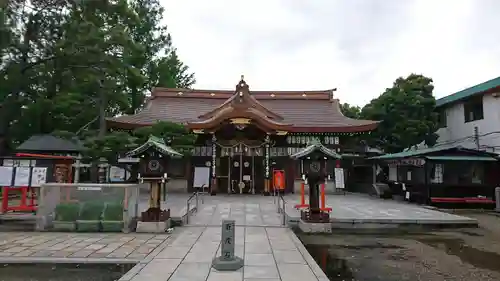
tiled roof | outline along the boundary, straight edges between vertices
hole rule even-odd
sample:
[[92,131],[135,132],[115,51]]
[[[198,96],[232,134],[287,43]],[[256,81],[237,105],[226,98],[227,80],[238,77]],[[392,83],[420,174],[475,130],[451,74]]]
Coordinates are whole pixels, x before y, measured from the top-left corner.
[[500,77],[498,77],[482,83],[468,88],[455,93],[445,97],[436,100],[436,106],[441,107],[458,101],[472,96],[477,94],[486,93],[491,90],[500,90]]
[[72,141],[64,139],[51,135],[34,135],[24,142],[17,147],[16,151],[36,151],[59,152],[81,152],[84,148],[82,144],[78,140]]
[[132,157],[130,156],[135,156],[145,151],[150,147],[154,147],[155,148],[162,153],[166,155],[180,157],[182,157],[182,154],[178,152],[169,146],[166,145],[163,139],[154,136],[150,136],[147,142],[127,153],[127,156]]
[[289,157],[296,159],[300,159],[305,157],[318,150],[326,155],[335,159],[341,159],[342,157],[333,150],[330,149],[321,144],[322,143],[318,140],[314,139],[312,143],[303,149],[292,155]]
[[438,153],[446,151],[456,150],[470,153],[479,155],[496,156],[496,154],[483,151],[480,151],[472,149],[468,149],[463,147],[459,145],[444,145],[435,147],[416,149],[418,150],[409,150],[397,153],[383,155],[370,158],[368,159],[379,160],[399,159],[402,158],[414,157],[425,156],[431,154]]
[[[252,96],[256,98],[264,107],[284,118],[283,123],[293,124],[293,127],[299,130],[309,131],[313,129],[318,132],[326,131],[345,132],[352,132],[356,126],[359,132],[373,130],[379,122],[368,120],[359,120],[346,117],[340,112],[339,103],[337,99],[331,99],[332,90],[321,91],[251,91]],[[182,123],[201,121],[200,117],[218,107],[234,95],[234,91],[221,91],[174,89],[155,89],[145,108],[137,114],[112,118],[108,120],[111,126],[119,126],[127,123],[138,125],[150,125],[158,121],[168,121]]]

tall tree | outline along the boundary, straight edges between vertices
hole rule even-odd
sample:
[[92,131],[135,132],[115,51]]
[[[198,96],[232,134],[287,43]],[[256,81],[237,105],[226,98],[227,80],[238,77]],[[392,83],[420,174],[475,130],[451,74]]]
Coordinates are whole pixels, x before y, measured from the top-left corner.
[[157,71],[156,75],[153,80],[158,84],[155,85],[161,87],[178,88],[190,88],[195,82],[194,74],[189,72],[188,66],[183,63],[178,57],[176,49],[173,49],[167,56],[160,59],[157,63]]
[[133,115],[143,104],[146,93],[156,86],[171,87],[190,87],[195,81],[194,74],[190,73],[188,67],[181,62],[178,58],[175,49],[172,45],[172,40],[170,35],[167,31],[167,26],[162,23],[163,19],[164,9],[161,5],[158,0],[131,0],[130,5],[135,17],[130,18],[128,29],[133,41],[139,43],[142,47],[127,50],[125,58],[127,63],[134,66],[137,72],[130,72],[128,76],[127,86],[129,93],[129,107],[126,112]]
[[437,139],[436,132],[438,128],[438,116],[434,111],[436,102],[432,92],[434,88],[432,79],[422,75],[412,74],[405,78],[400,77],[394,82],[392,87],[387,89],[382,95],[372,101],[363,108],[361,114],[363,118],[368,119],[381,121],[376,131],[370,135],[370,144],[380,147],[386,152],[391,153],[400,151],[423,142],[429,146],[433,146]]
[[347,103],[344,103],[340,105],[341,112],[342,112],[344,116],[355,119],[360,119],[361,109],[359,106],[351,106],[351,105]]
[[184,77],[191,77],[191,85],[194,79],[182,62],[170,60],[177,55],[165,27],[161,22],[163,9],[157,0],[76,1],[60,0],[11,0],[0,2],[0,138],[7,135],[13,142],[20,142],[32,135],[57,131],[78,132],[83,127],[91,127],[100,124],[101,137],[106,133],[105,117],[134,112],[142,106],[146,93],[161,80],[170,80],[170,75],[175,86],[186,85]]

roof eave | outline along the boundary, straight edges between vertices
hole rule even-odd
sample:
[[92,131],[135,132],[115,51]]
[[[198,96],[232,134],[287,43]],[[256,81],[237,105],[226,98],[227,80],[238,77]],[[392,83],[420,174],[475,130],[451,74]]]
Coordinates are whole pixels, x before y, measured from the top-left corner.
[[499,91],[500,89],[500,77],[498,77],[487,81],[465,89],[447,96],[441,98],[436,101],[436,106],[437,108],[451,105],[455,103],[471,97],[476,95],[487,94]]

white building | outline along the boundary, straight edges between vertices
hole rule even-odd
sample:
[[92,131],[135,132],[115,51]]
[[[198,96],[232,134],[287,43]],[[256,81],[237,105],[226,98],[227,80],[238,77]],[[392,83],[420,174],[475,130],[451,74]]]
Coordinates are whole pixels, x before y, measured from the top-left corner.
[[441,127],[438,131],[439,137],[436,146],[445,145],[458,145],[469,148],[484,150],[492,152],[500,153],[500,77],[493,79],[439,99],[435,103],[440,116]]

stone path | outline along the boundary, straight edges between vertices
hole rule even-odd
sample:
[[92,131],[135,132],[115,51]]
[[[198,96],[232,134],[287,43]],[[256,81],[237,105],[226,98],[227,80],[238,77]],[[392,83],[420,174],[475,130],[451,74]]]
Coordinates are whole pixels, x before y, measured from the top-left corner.
[[14,263],[26,261],[33,262],[64,262],[68,263],[83,262],[138,262],[142,260],[149,254],[162,245],[168,239],[169,235],[165,234],[158,235],[144,234],[132,234],[66,233],[35,233],[8,232],[4,233],[0,233],[0,262],[5,263]]
[[[327,196],[327,206],[333,209],[330,215],[332,222],[341,223],[362,223],[397,224],[399,223],[421,225],[428,224],[477,224],[477,220],[474,219],[433,210],[415,204],[404,202],[400,202],[392,200],[385,200],[359,194],[347,194],[345,195],[331,195]],[[286,212],[289,220],[298,220],[300,217],[300,212],[293,207],[299,203],[299,196],[295,195],[289,195],[285,197],[287,202],[286,207]]]
[[282,226],[282,220],[280,216],[277,212],[277,207],[274,203],[272,197],[256,195],[218,195],[216,196],[209,196],[205,197],[204,204],[199,205],[199,210],[190,218],[189,225],[202,226],[217,226],[221,225],[223,219],[231,219],[235,220],[236,226]]
[[220,243],[221,231],[220,227],[191,227],[181,228],[179,233],[175,235],[164,249],[157,254],[148,256],[145,261],[139,264],[121,278],[120,281],[236,281],[328,281],[326,276],[312,258],[292,231],[286,228],[266,227],[236,227],[235,234],[235,255],[244,258],[244,267],[236,271],[228,272],[217,271],[211,267],[211,262],[214,257],[220,255]]

